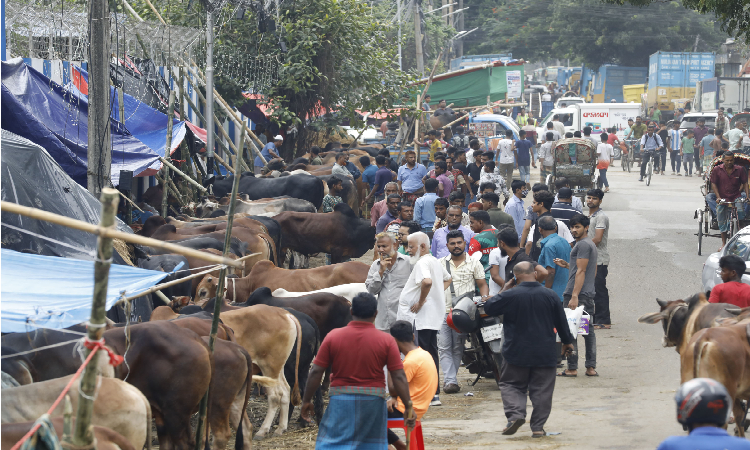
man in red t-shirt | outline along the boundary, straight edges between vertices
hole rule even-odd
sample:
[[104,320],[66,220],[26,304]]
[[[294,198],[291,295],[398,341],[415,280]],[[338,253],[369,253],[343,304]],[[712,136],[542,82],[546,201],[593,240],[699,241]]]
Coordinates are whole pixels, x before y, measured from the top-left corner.
[[750,307],[750,285],[746,284],[742,282],[742,276],[745,272],[746,266],[745,261],[741,258],[735,255],[728,255],[722,257],[719,262],[723,283],[715,286],[711,293],[709,301],[712,303],[726,303],[735,305],[741,308]]
[[387,447],[386,433],[387,429],[385,391],[386,382],[383,367],[387,366],[397,395],[408,408],[405,421],[408,426],[415,426],[415,416],[411,410],[411,401],[408,382],[403,367],[398,347],[393,337],[375,328],[374,323],[377,312],[377,299],[371,294],[363,292],[353,298],[351,309],[352,320],[346,327],[333,330],[324,339],[313,363],[305,390],[301,414],[303,419],[310,423],[314,408],[311,402],[314,393],[319,388],[326,369],[331,368],[331,383],[329,391],[329,404],[319,426],[316,447],[331,447],[345,445],[356,448],[358,442],[362,445]]

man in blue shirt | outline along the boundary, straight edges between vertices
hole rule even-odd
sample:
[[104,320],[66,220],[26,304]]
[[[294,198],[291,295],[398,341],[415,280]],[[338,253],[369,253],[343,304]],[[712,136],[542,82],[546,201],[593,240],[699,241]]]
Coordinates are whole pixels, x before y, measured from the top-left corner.
[[[261,154],[266,161],[267,162],[274,158],[278,158],[277,148],[281,146],[283,142],[283,137],[280,135],[276,135],[273,141],[266,144],[261,151]],[[254,163],[254,172],[257,176],[262,173],[261,170],[265,165],[261,159],[260,156],[256,156]]]
[[531,189],[530,180],[530,164],[534,164],[534,168],[537,168],[533,160],[533,155],[531,151],[532,147],[532,143],[526,139],[526,131],[522,130],[519,133],[520,139],[515,141],[515,147],[517,151],[517,163],[521,180],[526,183],[527,189]]
[[461,206],[449,206],[446,215],[447,226],[438,229],[434,231],[431,249],[431,254],[437,258],[441,258],[446,256],[450,253],[447,247],[447,234],[451,231],[458,230],[463,233],[465,242],[470,242],[475,233],[470,229],[461,225],[461,221],[463,216],[463,212]]
[[669,437],[660,444],[657,450],[745,450],[750,449],[750,441],[743,438],[730,436],[724,428],[728,420],[733,401],[725,387],[717,381],[709,378],[696,378],[683,383],[675,396],[677,407],[677,420],[691,433],[687,436],[677,436]]
[[421,197],[416,200],[414,211],[414,219],[422,228],[424,232],[432,232],[436,216],[434,209],[434,205],[435,201],[438,197],[437,192],[439,185],[437,179],[430,178],[425,181],[424,188],[426,193]]
[[[387,166],[387,162],[385,157],[381,155],[375,157],[376,169],[374,173],[373,180],[370,191],[366,198],[363,200],[363,204],[370,202],[374,197],[374,201],[380,201],[384,199],[385,185],[392,181],[392,173]],[[363,175],[363,182],[366,176]]]
[[538,262],[543,267],[547,269],[548,275],[544,283],[545,287],[552,289],[563,302],[563,294],[568,281],[569,271],[567,268],[558,267],[554,262],[555,259],[562,259],[569,263],[571,248],[567,241],[557,233],[557,221],[551,216],[544,216],[539,218],[537,225],[542,237],[541,241],[541,251]]
[[[412,149],[404,153],[406,164],[399,167],[397,179],[399,186],[399,190],[406,199],[413,201],[424,192],[424,187],[421,181],[427,173],[426,167],[416,161],[416,154]],[[429,225],[431,230],[432,224]]]
[[528,191],[524,182],[520,180],[513,180],[511,184],[511,189],[513,194],[506,204],[504,212],[508,214],[513,218],[518,237],[520,242],[525,223],[525,214],[523,197],[524,199],[528,193]]
[[376,224],[376,232],[379,233],[383,231],[387,225],[398,218],[399,212],[399,207],[402,198],[397,194],[391,194],[386,200],[386,204],[387,210],[378,220]]
[[362,182],[368,184],[370,190],[372,190],[374,186],[375,179],[375,175],[378,169],[378,167],[374,165],[371,165],[370,158],[369,156],[361,156],[359,159],[361,165],[364,169],[362,173]]

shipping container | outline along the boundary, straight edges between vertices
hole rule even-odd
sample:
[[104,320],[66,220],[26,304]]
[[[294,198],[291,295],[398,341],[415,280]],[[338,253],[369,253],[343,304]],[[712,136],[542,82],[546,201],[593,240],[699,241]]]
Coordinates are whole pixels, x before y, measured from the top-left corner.
[[647,67],[626,67],[611,65],[605,65],[600,67],[599,71],[593,76],[592,99],[593,103],[598,103],[611,102],[613,98],[618,103],[624,102],[623,89],[624,85],[631,85],[646,82],[648,71]]
[[703,80],[697,84],[694,95],[695,103],[695,110],[699,112],[715,112],[722,106],[726,109],[731,108],[734,113],[742,112],[743,108],[750,107],[750,78],[736,78],[718,77]]
[[714,76],[715,66],[715,54],[711,52],[702,53],[680,52],[656,52],[649,57],[648,106],[657,105],[661,110],[668,111],[673,110],[672,100],[682,98],[692,98],[696,84],[700,81]]
[[645,94],[647,91],[647,84],[643,84],[623,85],[623,97],[624,101],[628,103],[632,102],[637,103],[641,103],[642,94]]

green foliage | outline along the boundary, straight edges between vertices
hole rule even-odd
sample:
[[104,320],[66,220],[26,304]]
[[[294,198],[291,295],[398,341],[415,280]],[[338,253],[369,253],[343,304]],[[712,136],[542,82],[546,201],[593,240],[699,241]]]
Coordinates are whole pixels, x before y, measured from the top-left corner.
[[[730,35],[743,40],[750,45],[750,0],[683,0],[684,6],[700,13],[715,17],[721,25],[721,29]],[[622,5],[627,4],[638,6],[648,6],[658,0],[602,0],[606,3]]]
[[514,57],[533,61],[568,58],[576,64],[585,63],[593,68],[606,63],[638,67],[648,66],[648,56],[657,51],[692,51],[697,35],[701,35],[697,51],[717,51],[718,47],[727,37],[710,18],[684,8],[679,1],[657,2],[648,7],[605,5],[599,0],[531,0],[524,2],[512,1],[490,8],[478,0],[480,9],[488,14],[481,26],[486,32],[486,37],[480,41],[470,40],[465,51],[466,54],[511,51]]

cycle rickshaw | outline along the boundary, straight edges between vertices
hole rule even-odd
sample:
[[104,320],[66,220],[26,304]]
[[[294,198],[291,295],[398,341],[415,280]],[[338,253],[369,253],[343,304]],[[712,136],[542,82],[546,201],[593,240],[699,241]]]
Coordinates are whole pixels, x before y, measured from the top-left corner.
[[[706,169],[706,177],[704,183],[700,188],[704,201],[704,207],[695,211],[694,217],[698,222],[698,231],[696,235],[698,238],[698,255],[702,255],[702,242],[704,237],[712,237],[721,238],[721,234],[718,230],[717,218],[713,216],[707,198],[707,194],[712,193],[711,186],[711,173],[718,165],[722,164],[721,158],[714,158]],[[728,238],[730,238],[745,226],[750,225],[750,217],[746,216],[744,220],[740,220],[733,202],[730,205],[730,228],[728,234]],[[750,157],[742,154],[735,153],[735,165],[744,167],[746,170],[750,169]]]
[[596,186],[597,174],[596,168],[597,162],[596,146],[589,139],[575,138],[565,138],[557,141],[553,150],[552,148],[554,161],[551,174],[547,176],[546,183],[552,193],[556,193],[555,180],[563,177],[567,179],[574,195],[583,198],[588,190]]

